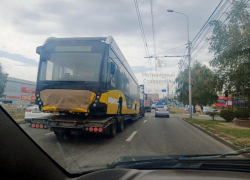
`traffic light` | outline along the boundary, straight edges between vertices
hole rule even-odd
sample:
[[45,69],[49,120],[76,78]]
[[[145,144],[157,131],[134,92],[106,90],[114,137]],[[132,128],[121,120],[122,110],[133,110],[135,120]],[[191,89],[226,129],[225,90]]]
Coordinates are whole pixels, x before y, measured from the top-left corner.
[[228,90],[226,90],[225,93],[225,97],[228,97]]

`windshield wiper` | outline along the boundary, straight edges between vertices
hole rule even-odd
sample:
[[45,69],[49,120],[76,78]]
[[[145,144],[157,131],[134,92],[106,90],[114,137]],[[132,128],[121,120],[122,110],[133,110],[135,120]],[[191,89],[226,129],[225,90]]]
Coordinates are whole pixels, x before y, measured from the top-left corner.
[[226,158],[226,156],[236,156],[244,154],[246,154],[250,153],[250,150],[246,149],[243,149],[235,151],[229,153],[221,154],[213,154],[197,155],[191,155],[181,156],[179,159],[179,160],[183,159],[192,158],[205,158],[203,157],[212,158],[218,158],[216,157],[222,158]]
[[250,159],[236,159],[226,158],[226,156],[236,156],[244,154],[250,153],[250,151],[248,150],[239,150],[230,153],[222,154],[213,154],[195,155],[173,156],[148,159],[139,160],[135,160],[123,161],[123,158],[121,158],[116,162],[112,164],[107,167],[108,169],[112,169],[117,167],[134,168],[151,168],[149,167],[156,168],[189,168],[198,169],[203,165],[209,163],[224,165],[227,164],[235,164],[235,165],[239,164],[243,165],[244,164],[249,166],[250,162]]

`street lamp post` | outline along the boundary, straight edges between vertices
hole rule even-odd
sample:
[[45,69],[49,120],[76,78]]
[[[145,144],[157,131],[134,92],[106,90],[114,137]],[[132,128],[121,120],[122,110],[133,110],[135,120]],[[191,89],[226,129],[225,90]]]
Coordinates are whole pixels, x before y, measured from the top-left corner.
[[189,20],[188,16],[183,13],[179,12],[175,12],[174,10],[167,10],[167,12],[174,13],[172,12],[176,13],[181,14],[185,16],[187,20],[187,28],[188,44],[188,58],[189,62],[188,60],[189,72],[189,107],[190,111],[189,118],[192,118],[192,93],[191,89],[192,91],[191,86],[191,59],[190,48],[189,33]]

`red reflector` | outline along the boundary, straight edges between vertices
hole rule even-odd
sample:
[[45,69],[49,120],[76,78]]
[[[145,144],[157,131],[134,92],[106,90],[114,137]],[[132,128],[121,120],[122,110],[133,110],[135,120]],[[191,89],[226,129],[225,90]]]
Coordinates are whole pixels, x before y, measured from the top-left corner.
[[74,126],[76,126],[76,123],[73,123]]
[[39,129],[41,129],[45,128],[44,127],[43,123],[42,125],[41,123],[39,127],[41,128]]
[[38,124],[36,124],[36,128],[39,128],[41,126]]
[[26,112],[32,112],[32,110],[30,109],[26,109]]
[[169,111],[169,109],[165,110],[168,111]]
[[158,111],[158,108],[156,108],[156,111]]
[[103,132],[103,128],[99,128],[98,130],[100,133]]
[[91,132],[94,130],[93,127],[90,127],[89,130]]
[[37,127],[36,126],[34,123],[30,126],[33,128]]
[[96,126],[94,129],[94,132],[97,132],[98,130],[98,128]]

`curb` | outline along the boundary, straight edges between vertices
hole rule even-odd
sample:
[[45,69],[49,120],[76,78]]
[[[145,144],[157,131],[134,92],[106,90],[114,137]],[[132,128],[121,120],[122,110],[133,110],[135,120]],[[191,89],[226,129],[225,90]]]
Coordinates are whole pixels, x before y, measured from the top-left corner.
[[[192,116],[203,116],[210,117],[212,116],[206,115],[204,115],[192,114]],[[219,115],[215,115],[214,117],[221,117]],[[190,115],[188,114],[182,114],[185,115]]]
[[230,142],[219,137],[219,136],[212,133],[208,131],[207,131],[204,129],[198,126],[193,123],[188,121],[184,118],[181,119],[186,122],[194,127],[195,127],[205,133],[211,137],[212,137],[220,142],[225,145],[231,148],[236,151],[240,149],[238,148]]

